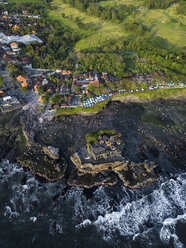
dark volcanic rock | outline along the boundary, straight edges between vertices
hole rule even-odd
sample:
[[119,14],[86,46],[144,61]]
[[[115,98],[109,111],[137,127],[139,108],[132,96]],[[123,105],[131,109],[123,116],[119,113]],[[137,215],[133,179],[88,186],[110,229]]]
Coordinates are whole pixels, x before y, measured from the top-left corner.
[[[86,144],[85,135],[90,132],[97,131],[101,129],[112,129],[122,133],[125,145],[125,153],[129,160],[140,162],[147,159],[160,165],[160,171],[173,173],[180,169],[184,169],[186,153],[185,152],[184,128],[185,116],[185,100],[155,100],[157,101],[146,103],[111,103],[108,107],[98,114],[91,116],[83,116],[77,115],[54,118],[51,122],[44,121],[43,123],[39,123],[38,118],[39,113],[35,113],[35,111],[29,112],[29,110],[22,111],[21,114],[17,111],[5,115],[0,114],[0,159],[8,157],[14,158],[19,155],[18,161],[25,166],[32,167],[32,172],[47,176],[49,169],[53,179],[58,177],[59,173],[53,165],[60,162],[53,160],[35,148],[32,150],[35,145],[58,147],[60,150],[60,156],[64,157],[68,163],[68,172],[70,176],[68,181],[69,185],[83,185],[87,181],[89,186],[106,184],[109,185],[117,182],[117,178],[112,175],[81,176],[77,180],[77,172],[70,173],[72,165],[70,161],[70,156]],[[22,127],[31,147],[26,150],[25,142],[22,131]],[[22,153],[22,160],[20,158]]]

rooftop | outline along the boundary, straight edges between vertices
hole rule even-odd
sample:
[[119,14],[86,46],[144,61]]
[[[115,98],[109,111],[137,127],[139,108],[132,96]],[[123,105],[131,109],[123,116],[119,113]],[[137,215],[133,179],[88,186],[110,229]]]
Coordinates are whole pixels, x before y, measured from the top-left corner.
[[18,42],[26,44],[31,44],[29,43],[33,42],[43,43],[43,41],[34,34],[26,35],[22,36],[16,35],[7,36],[3,33],[1,31],[0,36],[0,43],[7,44],[11,43],[12,42]]

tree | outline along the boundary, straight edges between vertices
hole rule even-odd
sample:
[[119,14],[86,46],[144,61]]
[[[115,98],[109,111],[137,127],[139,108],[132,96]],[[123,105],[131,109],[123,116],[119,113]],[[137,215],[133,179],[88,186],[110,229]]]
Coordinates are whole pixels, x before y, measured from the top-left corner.
[[45,92],[42,97],[43,104],[44,102],[46,104],[49,98],[49,93]]
[[41,84],[38,88],[38,92],[40,95],[44,94],[45,90],[46,92],[46,87],[42,85]]
[[0,88],[4,87],[4,83],[3,78],[4,77],[0,76]]
[[117,88],[114,82],[109,81],[108,83],[107,81],[107,87],[112,90],[115,91]]
[[80,91],[80,88],[77,86],[75,86],[74,89],[77,93],[78,92]]
[[57,104],[60,104],[61,103],[63,99],[61,95],[57,94],[55,94],[51,97],[50,102],[51,105]]

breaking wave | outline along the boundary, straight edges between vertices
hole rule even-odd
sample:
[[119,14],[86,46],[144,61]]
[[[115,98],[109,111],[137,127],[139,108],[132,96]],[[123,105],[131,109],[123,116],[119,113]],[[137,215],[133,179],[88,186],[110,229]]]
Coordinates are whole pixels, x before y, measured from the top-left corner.
[[163,226],[160,231],[160,238],[164,244],[168,246],[171,240],[172,240],[175,248],[184,248],[184,246],[180,241],[177,235],[176,234],[176,225],[178,222],[179,221],[184,221],[185,225],[186,223],[186,213],[182,215],[179,215],[175,218],[168,218],[163,221]]
[[[159,184],[158,190],[157,188],[151,193],[149,195],[143,196],[139,199],[124,204],[120,203],[118,211],[108,212],[106,214],[98,216],[98,217],[95,221],[91,221],[88,219],[85,220],[78,226],[81,227],[89,225],[94,225],[98,230],[102,232],[104,239],[110,240],[119,235],[124,237],[128,239],[133,237],[133,241],[139,235],[158,226],[164,224],[160,232],[160,237],[163,243],[168,244],[171,236],[175,238],[175,242],[177,242],[175,232],[175,224],[178,218],[182,217],[185,218],[186,208],[186,174],[184,174],[179,176],[175,179],[166,180],[166,182]],[[171,215],[172,219],[166,219],[170,217]]]
[[[157,236],[160,242],[165,246],[169,247],[171,241],[175,248],[182,248],[184,247],[176,233],[176,223],[181,220],[186,221],[186,173],[180,174],[171,179],[162,177],[159,181],[144,188],[137,190],[130,190],[124,187],[118,185],[114,187],[107,188],[99,187],[93,194],[93,196],[87,199],[82,189],[71,188],[64,192],[65,186],[64,182],[49,183],[45,184],[37,181],[30,172],[26,172],[17,164],[11,164],[7,161],[0,164],[0,193],[7,201],[0,202],[2,206],[0,208],[3,212],[3,216],[9,220],[23,223],[27,221],[34,225],[44,223],[48,225],[48,233],[52,235],[63,235],[70,240],[72,235],[82,236],[85,230],[89,230],[90,235],[95,232],[106,242],[115,244],[120,240],[124,240],[128,242],[139,242],[140,247],[153,247],[154,237]],[[2,190],[6,185],[6,194],[2,195],[4,191]]]

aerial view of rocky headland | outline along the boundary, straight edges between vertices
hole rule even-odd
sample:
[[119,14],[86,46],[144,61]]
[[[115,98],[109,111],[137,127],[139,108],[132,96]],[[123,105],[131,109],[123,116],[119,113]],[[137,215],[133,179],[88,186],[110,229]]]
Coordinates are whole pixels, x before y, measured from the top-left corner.
[[95,248],[186,248],[186,87],[186,27],[186,5],[184,0],[138,0],[90,0],[0,0],[0,7],[0,229],[0,248],[34,248],[47,247],[82,248],[86,247]]

